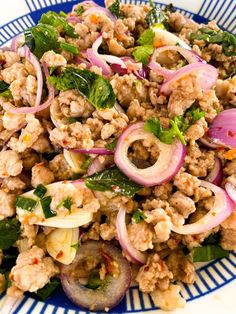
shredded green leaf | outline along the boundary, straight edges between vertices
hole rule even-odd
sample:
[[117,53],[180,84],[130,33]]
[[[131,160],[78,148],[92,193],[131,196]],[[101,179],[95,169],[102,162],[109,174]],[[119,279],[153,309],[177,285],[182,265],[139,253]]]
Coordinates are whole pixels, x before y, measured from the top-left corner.
[[121,16],[120,9],[120,0],[115,0],[111,6],[109,7],[108,8],[111,13],[118,18],[122,17]]
[[58,278],[52,278],[49,283],[48,283],[42,288],[36,291],[38,292],[34,293],[43,301],[44,301],[55,292],[55,291],[60,285],[60,279]]
[[84,12],[84,8],[80,5],[78,5],[76,11],[77,15],[80,15]]
[[85,182],[87,187],[93,190],[102,191],[111,191],[116,193],[119,194],[131,197],[133,196],[140,190],[141,186],[137,184],[132,181],[127,177],[116,167],[112,167],[101,172],[99,172],[85,178]]
[[60,11],[59,14],[61,16],[66,18],[67,16],[67,15],[64,11]]
[[139,209],[138,209],[136,210],[135,210],[132,216],[132,219],[136,224],[140,222],[146,218],[143,212]]
[[15,218],[7,218],[3,220],[0,220],[0,249],[8,249],[13,245],[14,245],[19,236],[20,232],[20,225],[19,221]]
[[197,33],[191,33],[190,35],[190,39],[191,41],[196,40],[204,40],[205,42],[212,43],[216,43],[222,46],[223,50],[223,53],[227,56],[235,56],[236,54],[236,38],[234,35],[222,30],[215,30],[205,27],[204,28],[200,28]]
[[36,200],[26,197],[22,196],[17,196],[16,201],[16,207],[19,208],[24,209],[22,210],[32,211],[35,206],[36,206],[37,202]]
[[60,45],[61,49],[68,52],[76,55],[79,54],[79,50],[77,46],[76,48],[76,46],[65,42],[61,42]]
[[87,98],[87,99],[95,108],[99,109],[112,108],[115,102],[115,95],[111,85],[109,81],[103,78],[103,77],[88,70],[82,70],[68,67],[64,72],[57,76],[49,76],[49,82],[54,85],[57,90],[62,90],[77,89],[81,94]]
[[221,248],[219,245],[215,244],[211,244],[204,246],[200,247],[196,247],[192,249],[191,253],[193,260],[193,262],[205,262],[210,261],[214,259],[226,257],[229,255],[229,251],[227,251]]
[[41,206],[44,213],[44,215],[46,219],[49,218],[56,216],[56,214],[53,210],[52,212],[50,205],[51,205],[52,198],[51,196],[47,196],[43,198],[40,201]]
[[33,193],[33,194],[40,198],[41,198],[46,194],[47,190],[47,189],[43,184],[39,184],[39,186],[38,184],[36,188]]
[[77,38],[78,36],[73,27],[67,22],[66,17],[60,15],[55,12],[51,11],[46,12],[48,13],[44,13],[38,23],[50,25],[56,29],[60,34],[64,34],[68,36],[73,38]]

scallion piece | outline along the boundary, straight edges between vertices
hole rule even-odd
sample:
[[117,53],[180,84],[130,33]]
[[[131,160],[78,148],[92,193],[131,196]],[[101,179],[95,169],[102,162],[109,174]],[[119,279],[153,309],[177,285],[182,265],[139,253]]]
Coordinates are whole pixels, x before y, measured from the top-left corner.
[[43,198],[47,191],[47,189],[43,184],[39,184],[39,186],[38,184],[34,192],[32,193],[35,195],[40,198]]
[[38,202],[33,199],[22,196],[18,196],[16,199],[16,204],[15,204],[17,208],[20,208],[24,210],[31,211],[32,211],[35,206],[36,206],[37,203]]
[[79,54],[79,49],[75,46],[74,45],[63,42],[61,42],[60,45],[61,49],[65,51],[69,52],[73,54]]
[[50,218],[56,216],[56,214],[53,210],[52,212],[50,205],[52,200],[51,196],[47,196],[43,198],[40,201],[45,218]]

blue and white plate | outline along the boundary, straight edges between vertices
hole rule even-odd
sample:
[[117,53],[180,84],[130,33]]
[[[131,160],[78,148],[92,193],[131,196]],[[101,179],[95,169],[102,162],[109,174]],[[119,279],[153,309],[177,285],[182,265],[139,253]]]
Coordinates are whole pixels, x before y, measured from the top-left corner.
[[[236,254],[231,254],[228,258],[214,261],[206,265],[199,267],[197,271],[197,280],[195,284],[191,285],[183,285],[182,293],[188,302],[185,308],[176,310],[174,314],[197,314],[201,313],[216,314],[236,314]],[[74,0],[2,0],[0,14],[0,46],[4,46],[15,36],[19,34],[24,30],[35,25],[42,14],[48,10],[69,12],[74,4],[78,2]],[[220,27],[236,35],[236,0],[153,0],[162,7],[170,2],[182,13],[198,22],[206,23],[209,20],[215,19]],[[90,312],[81,310],[69,301],[61,289],[56,294],[51,297],[45,302],[41,302],[25,295],[22,299],[15,300],[11,298],[0,297],[0,313],[5,314],[87,314]],[[136,287],[130,288],[122,302],[109,313],[150,313],[156,313],[160,314],[165,313],[155,307],[152,300],[149,296],[138,291]],[[124,2],[139,4],[146,1],[132,0],[123,0]],[[98,4],[102,5],[102,0],[95,0]]]

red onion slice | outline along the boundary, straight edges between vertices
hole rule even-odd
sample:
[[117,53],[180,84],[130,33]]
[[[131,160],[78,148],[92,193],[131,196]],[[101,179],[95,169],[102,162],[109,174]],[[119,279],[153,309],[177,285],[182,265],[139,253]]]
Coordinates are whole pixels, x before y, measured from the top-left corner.
[[235,205],[230,198],[226,192],[221,188],[209,182],[202,180],[200,185],[211,190],[215,195],[215,199],[213,208],[204,216],[196,222],[191,224],[187,224],[180,227],[172,227],[172,231],[183,235],[198,234],[208,231],[214,228],[220,224],[231,214],[234,209]]
[[172,87],[171,85],[176,81],[182,79],[186,76],[190,75],[191,74],[196,74],[198,77],[199,82],[201,87],[203,91],[206,91],[210,89],[215,83],[217,79],[218,75],[217,69],[214,67],[208,64],[200,63],[194,63],[185,66],[175,72],[173,76],[162,85],[160,89],[160,93],[162,93],[166,95],[169,95],[172,91]]
[[68,16],[67,18],[67,22],[72,23],[82,23],[82,19],[77,16]]
[[227,182],[225,185],[225,187],[226,191],[233,202],[236,203],[236,186],[234,184]]
[[31,52],[29,48],[25,45],[17,50],[17,52],[19,56],[24,58],[31,63],[34,67],[36,72],[37,80],[37,91],[35,103],[35,107],[39,106],[41,101],[43,85],[43,77],[41,68],[40,64],[38,60]]
[[78,5],[82,6],[85,5],[90,5],[96,7],[98,7],[98,3],[97,5],[94,1],[87,0],[89,1],[83,1],[78,4],[77,4],[72,7],[72,11],[73,13],[76,9],[77,10]]
[[204,137],[203,137],[198,140],[205,146],[209,148],[215,149],[222,148],[222,145],[220,145],[210,142],[209,139],[208,139]]
[[103,75],[112,75],[112,73],[111,69],[102,57],[102,56],[98,54],[98,49],[99,47],[102,43],[102,34],[100,34],[94,43],[93,42],[92,48],[87,49],[86,54],[87,59],[89,60],[91,64],[102,68],[102,71]]
[[146,255],[135,249],[132,245],[129,239],[127,230],[126,225],[125,216],[126,218],[126,213],[125,209],[121,207],[119,210],[117,217],[116,224],[116,228],[119,242],[121,246],[125,253],[129,255],[129,256],[135,264],[136,263],[143,265],[146,261]]
[[[186,148],[179,140],[175,140],[175,142],[170,145],[160,142],[160,140],[151,133],[144,130],[144,122],[139,122],[128,127],[121,135],[118,140],[115,153],[115,163],[129,178],[135,182],[145,186],[153,186],[161,184],[168,181],[178,172],[182,165],[184,157],[186,153]],[[129,160],[128,155],[128,150],[131,144],[136,141],[140,140],[144,140],[148,138],[158,146],[160,153],[159,158],[153,166],[143,169],[138,168]]]
[[92,7],[86,10],[83,14],[84,16],[88,15],[92,13],[101,13],[99,12],[104,13],[114,24],[117,20],[117,18],[107,9],[103,7],[97,6],[96,7]]
[[85,59],[81,57],[75,56],[74,57],[73,61],[78,64],[85,64],[86,66],[86,68],[90,68],[91,67],[91,63],[89,62]]
[[114,151],[104,148],[95,148],[95,147],[90,149],[86,149],[72,148],[65,147],[65,149],[75,152],[83,154],[89,154],[106,155],[113,155],[114,153]]
[[220,145],[227,146],[231,148],[236,148],[236,127],[235,123],[236,119],[236,109],[227,109],[229,110],[225,110],[217,115],[211,124],[208,133],[208,135],[213,142]]
[[[49,107],[54,99],[55,95],[55,91],[54,87],[50,84],[48,84],[48,90],[49,92],[47,100],[42,104],[38,106],[34,107],[25,107],[15,108],[9,107],[11,108],[4,108],[4,110],[8,111],[14,114],[26,114],[30,113],[34,114],[43,110],[44,110]],[[49,72],[47,67],[46,64],[43,63],[43,68],[45,73],[46,79],[49,75]]]
[[95,157],[89,166],[87,172],[88,176],[90,176],[97,172],[100,172],[104,170],[107,166],[111,166],[114,162],[112,157],[96,156],[98,157]]
[[206,178],[205,180],[218,186],[220,186],[223,180],[223,172],[222,165],[220,159],[216,157],[215,159],[215,163],[213,168]]

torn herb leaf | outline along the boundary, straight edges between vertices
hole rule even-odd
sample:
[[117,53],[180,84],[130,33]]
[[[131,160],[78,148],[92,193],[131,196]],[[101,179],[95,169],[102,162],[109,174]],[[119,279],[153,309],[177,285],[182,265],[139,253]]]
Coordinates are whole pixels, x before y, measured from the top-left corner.
[[160,24],[166,21],[167,20],[167,16],[165,12],[159,8],[155,6],[155,5],[152,0],[149,0],[149,4],[151,8],[151,9],[148,13],[146,17],[146,21],[148,24],[150,26],[154,24]]
[[58,278],[52,278],[49,283],[48,283],[42,288],[38,290],[34,293],[43,301],[45,301],[48,297],[52,295],[56,289],[60,286],[60,279]]
[[76,10],[76,14],[79,15],[80,15],[84,12],[84,8],[80,5],[78,5]]
[[144,31],[141,35],[137,41],[138,44],[143,45],[151,45],[151,46],[153,45],[153,41],[155,36],[155,32],[151,29],[148,29]]
[[8,98],[12,98],[12,94],[10,90],[10,85],[5,82],[6,81],[0,80],[0,97]]
[[112,108],[115,102],[115,95],[111,85],[109,81],[103,78],[102,76],[89,71],[90,70],[82,70],[68,67],[64,72],[57,76],[49,76],[49,82],[54,85],[57,90],[62,90],[77,89],[81,94],[87,98],[87,99],[95,108],[99,109]]
[[17,196],[16,200],[16,204],[15,204],[17,208],[24,209],[22,210],[32,211],[35,206],[36,206],[37,202],[36,200],[26,197],[22,196]]
[[20,233],[20,225],[19,221],[15,218],[5,218],[5,219],[0,221],[0,249],[8,249],[13,245],[14,245],[18,238]]
[[116,137],[115,139],[114,139],[104,147],[108,148],[106,149],[114,150],[117,144],[118,140]]
[[143,46],[139,46],[135,47],[132,53],[132,54],[134,57],[136,62],[140,62],[144,64],[145,65],[147,65],[149,61],[150,56],[152,55],[154,50],[153,46],[149,45],[145,45]]
[[76,55],[79,54],[79,50],[76,46],[65,42],[61,42],[60,45],[61,49],[68,52]]
[[144,214],[140,209],[136,209],[133,214],[132,217],[132,219],[136,224],[140,222],[146,218]]
[[85,178],[85,182],[86,186],[90,189],[104,192],[105,191],[111,191],[116,193],[119,194],[132,197],[133,196],[140,190],[141,186],[137,184],[132,181],[127,177],[116,167],[112,167],[110,168],[105,170],[94,174]]
[[205,246],[200,247],[196,247],[192,249],[191,253],[193,261],[194,262],[205,262],[210,261],[214,259],[226,257],[229,255],[229,251],[227,251],[222,248],[218,245],[214,244],[210,244]]
[[108,8],[108,9],[112,14],[118,18],[121,17],[120,10],[120,0],[115,0],[111,6],[109,7]]
[[45,217],[46,219],[49,218],[56,216],[56,213],[53,211],[52,211],[50,206],[51,204],[52,199],[51,196],[47,196],[43,198],[40,201],[41,206]]

